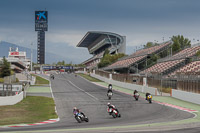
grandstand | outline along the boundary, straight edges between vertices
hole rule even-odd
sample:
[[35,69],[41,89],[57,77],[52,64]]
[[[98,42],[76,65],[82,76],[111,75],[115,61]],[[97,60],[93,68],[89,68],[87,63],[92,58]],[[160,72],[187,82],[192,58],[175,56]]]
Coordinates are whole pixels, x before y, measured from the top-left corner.
[[[9,54],[8,52],[8,57],[6,58],[9,63],[10,63],[11,69],[15,71],[16,72],[21,72],[28,69],[31,63],[30,58],[29,60],[26,56],[26,52],[22,51],[18,51],[18,48],[15,49],[17,50],[12,50],[14,49],[10,47]],[[0,57],[0,62],[2,62],[3,58]]]
[[[132,72],[130,73],[135,73],[145,68],[140,64],[147,62],[148,59],[154,54],[158,54],[162,52],[168,50],[172,43],[172,41],[168,41],[163,43],[162,43],[158,45],[148,48],[136,51],[136,52],[131,55],[120,59],[114,63],[110,65],[107,67],[103,68],[104,70],[109,71],[117,71],[121,73],[127,73]],[[146,66],[147,68],[147,63]]]
[[[176,74],[175,72],[186,72],[192,70],[195,70],[199,67],[196,67],[193,69],[194,65],[193,64],[191,68],[190,64],[188,68],[187,64],[191,61],[189,60],[194,57],[196,54],[199,49],[200,51],[200,46],[192,46],[194,47],[187,48],[170,57],[169,57],[162,59],[159,60],[158,63],[147,69],[141,72],[141,74],[147,73],[158,73],[164,75],[168,75],[164,77],[169,77]],[[177,70],[181,68],[182,67],[184,68],[179,71],[176,71]]]
[[172,69],[174,67],[178,67],[176,66],[183,65],[185,62],[185,60],[183,59],[179,60],[171,61],[163,62],[156,64],[153,66],[141,72],[141,74],[148,73],[159,73],[164,75],[167,71],[168,70]]
[[178,76],[181,77],[178,75],[200,75],[200,58],[199,60],[190,62],[190,63],[182,67],[167,75],[166,78],[177,78]]
[[86,34],[77,45],[77,47],[83,47],[88,48],[89,53],[93,55],[93,57],[83,62],[82,64],[86,65],[87,69],[95,68],[100,61],[100,60],[103,56],[105,50],[108,49],[110,52],[110,54],[121,53],[125,53],[126,43],[125,36],[122,36],[115,33],[107,32],[94,31],[90,31],[86,33]]
[[196,61],[192,62],[183,67],[176,71],[176,73],[180,73],[191,74],[196,74],[194,75],[199,74],[200,74],[200,61]]

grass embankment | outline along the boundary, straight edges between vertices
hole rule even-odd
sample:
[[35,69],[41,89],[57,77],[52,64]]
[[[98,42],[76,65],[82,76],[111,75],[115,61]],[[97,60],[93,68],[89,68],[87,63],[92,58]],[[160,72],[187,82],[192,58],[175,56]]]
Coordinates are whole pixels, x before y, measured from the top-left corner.
[[18,103],[14,105],[4,106],[0,106],[0,113],[1,111],[0,118],[0,125],[18,124],[25,123],[35,123],[47,120],[49,119],[58,118],[57,114],[55,112],[55,104],[53,99],[51,98],[36,96],[27,96],[25,99]]
[[88,80],[92,82],[103,82],[101,80],[94,78],[89,75],[83,74],[84,73],[79,73],[77,74]]
[[49,84],[49,81],[39,76],[33,74],[31,75],[36,77],[36,83],[34,84],[39,85],[42,84],[40,85],[45,84]]

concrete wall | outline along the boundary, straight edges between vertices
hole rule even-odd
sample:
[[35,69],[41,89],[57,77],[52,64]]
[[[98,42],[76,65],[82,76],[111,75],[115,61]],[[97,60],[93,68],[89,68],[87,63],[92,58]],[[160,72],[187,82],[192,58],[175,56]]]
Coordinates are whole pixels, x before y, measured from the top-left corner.
[[159,95],[158,90],[157,92],[157,88],[154,88],[146,86],[139,85],[128,83],[117,81],[111,79],[111,78],[109,79],[105,77],[102,77],[93,73],[90,73],[91,76],[103,81],[107,83],[115,85],[123,88],[127,88],[133,90],[138,90],[138,91],[146,93],[147,92],[151,93],[153,95]]
[[14,96],[12,96],[0,97],[0,106],[7,105],[13,105],[21,101],[22,99],[23,101],[23,92],[21,92],[21,93]]
[[193,103],[200,104],[200,94],[189,92],[178,90],[172,89],[172,97],[182,100],[187,101]]
[[32,76],[32,80],[28,81],[30,82],[30,85],[35,85],[36,79],[36,77],[34,76]]

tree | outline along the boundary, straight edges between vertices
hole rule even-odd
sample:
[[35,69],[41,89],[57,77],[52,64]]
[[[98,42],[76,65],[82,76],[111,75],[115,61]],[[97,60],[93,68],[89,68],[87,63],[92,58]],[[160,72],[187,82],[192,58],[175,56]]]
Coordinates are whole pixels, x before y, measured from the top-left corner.
[[3,60],[3,62],[1,70],[1,77],[10,76],[11,74],[10,64],[6,59],[4,55]]
[[147,42],[147,44],[143,46],[146,48],[149,48],[155,45],[151,42]]
[[64,60],[62,61],[57,62],[57,65],[65,65],[65,61]]
[[172,46],[172,51],[176,52],[180,50],[180,44],[178,40],[174,40],[174,42]]
[[98,65],[99,68],[101,68],[109,65],[116,61],[118,59],[126,55],[121,53],[120,53],[112,55],[109,54],[109,50],[106,50],[103,56],[103,57]]
[[110,51],[107,49],[106,49],[103,55],[103,57],[106,55],[108,55]]
[[177,36],[173,36],[172,39],[173,43],[174,42],[172,46],[172,48],[173,52],[177,52],[184,49],[184,48],[192,46],[191,45],[191,41],[188,39],[183,37],[183,35],[179,35]]
[[199,57],[200,57],[200,49],[198,52],[197,50],[196,56]]

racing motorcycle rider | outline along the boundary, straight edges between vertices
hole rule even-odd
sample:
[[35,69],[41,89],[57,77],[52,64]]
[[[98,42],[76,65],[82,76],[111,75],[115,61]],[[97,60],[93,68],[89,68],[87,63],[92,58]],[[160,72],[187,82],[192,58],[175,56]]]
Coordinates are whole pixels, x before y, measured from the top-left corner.
[[111,103],[107,103],[108,109],[112,109],[110,108],[114,109],[119,113],[118,109],[113,105]]
[[113,93],[112,90],[113,89],[108,89],[107,94],[110,92]]
[[109,84],[108,87],[108,92],[112,92],[112,84]]
[[133,94],[135,95],[135,94],[139,92],[136,90],[135,89]]
[[107,95],[109,92],[113,93],[112,90],[112,84],[109,84],[108,86]]
[[148,91],[146,94],[146,99],[147,101],[147,97],[150,95],[151,95]]
[[73,109],[73,113],[75,116],[77,112],[81,114],[85,117],[85,114],[78,109],[79,108],[74,107]]

